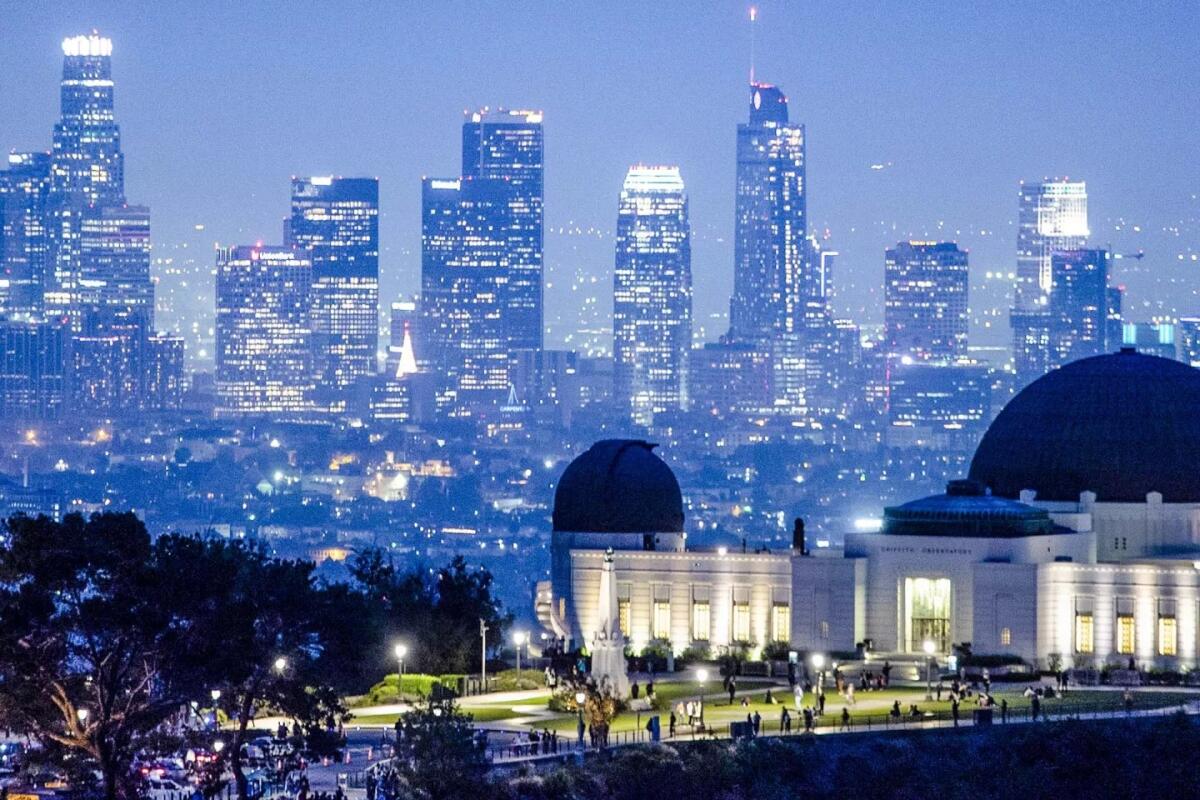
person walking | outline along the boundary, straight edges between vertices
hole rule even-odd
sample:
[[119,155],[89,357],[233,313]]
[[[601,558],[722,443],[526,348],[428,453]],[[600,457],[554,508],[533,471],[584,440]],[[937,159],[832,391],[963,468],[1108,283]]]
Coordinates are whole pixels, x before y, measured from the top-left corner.
[[1034,722],[1038,721],[1040,710],[1041,698],[1035,693],[1031,698],[1031,718]]
[[732,676],[729,677],[728,687],[729,705],[733,706],[737,686],[736,679]]
[[790,716],[788,709],[784,707],[781,714],[780,721],[780,734],[786,734],[790,732],[791,723]]
[[760,734],[762,719],[760,713],[756,710],[753,714],[752,724],[753,732],[756,737]]
[[1002,698],[1000,704],[1000,710],[1001,722],[1002,724],[1007,723],[1008,709],[1008,703],[1006,698]]
[[955,696],[951,702],[951,708],[953,723],[953,725],[956,729],[959,725],[959,700]]
[[823,690],[818,696],[818,715],[823,716],[825,710],[826,700],[826,696]]
[[813,731],[814,716],[811,708],[805,707],[803,712],[804,724],[806,733],[812,733]]
[[669,738],[674,738],[676,733],[677,717],[675,711],[672,710],[669,717]]
[[845,731],[850,730],[851,722],[851,717],[847,707],[843,707],[841,717],[841,726],[840,730]]

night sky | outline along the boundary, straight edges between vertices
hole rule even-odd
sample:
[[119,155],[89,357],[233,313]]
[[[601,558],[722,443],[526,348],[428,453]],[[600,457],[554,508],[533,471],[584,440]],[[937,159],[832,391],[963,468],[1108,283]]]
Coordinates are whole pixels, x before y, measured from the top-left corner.
[[[62,37],[95,29],[114,40],[114,69],[130,200],[152,206],[156,247],[200,239],[197,245],[280,240],[291,174],[377,175],[381,181],[384,300],[419,286],[419,177],[458,174],[462,109],[485,105],[542,108],[546,115],[547,320],[556,345],[578,326],[585,295],[595,295],[601,315],[611,305],[612,238],[620,182],[629,164],[641,161],[680,164],[691,201],[697,326],[708,339],[723,331],[731,282],[735,125],[746,117],[750,40],[745,3],[268,3],[39,4],[8,2],[0,10],[0,148],[47,149],[57,112]],[[985,273],[1013,267],[1018,180],[1060,174],[1088,180],[1094,241],[1124,250],[1146,249],[1144,262],[1121,261],[1116,281],[1129,285],[1131,317],[1144,320],[1161,311],[1200,312],[1200,169],[1200,47],[1200,7],[1195,3],[994,3],[868,3],[762,2],[757,35],[757,75],[789,94],[792,117],[808,125],[810,219],[840,251],[838,312],[877,321],[884,247],[902,238],[950,238],[971,250],[976,315],[989,299],[1001,305],[1004,280],[988,282]],[[996,327],[976,330],[976,343],[1005,340]],[[600,279],[571,291],[574,273]]]

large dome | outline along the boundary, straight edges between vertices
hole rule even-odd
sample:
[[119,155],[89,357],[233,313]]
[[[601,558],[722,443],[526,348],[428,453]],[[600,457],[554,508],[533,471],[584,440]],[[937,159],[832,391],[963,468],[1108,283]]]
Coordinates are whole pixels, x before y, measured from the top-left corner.
[[1082,491],[1094,491],[1101,502],[1144,502],[1148,492],[1160,491],[1165,502],[1200,502],[1200,469],[1195,462],[1200,450],[1200,370],[1175,361],[1124,349],[1119,353],[1082,359],[1048,373],[1025,388],[1001,411],[982,439],[969,469],[970,478],[990,488],[995,495],[1014,498],[1024,489],[1036,490],[1036,500],[1077,502]]
[[561,532],[647,533],[682,532],[684,520],[680,487],[672,471],[652,450],[657,445],[639,440],[612,439],[597,442],[570,463],[560,478],[555,496],[553,515],[553,530]]

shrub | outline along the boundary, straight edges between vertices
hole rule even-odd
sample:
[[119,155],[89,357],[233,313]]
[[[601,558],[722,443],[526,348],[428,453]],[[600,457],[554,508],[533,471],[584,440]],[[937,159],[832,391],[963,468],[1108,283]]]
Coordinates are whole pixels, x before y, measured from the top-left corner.
[[678,661],[686,663],[710,661],[712,658],[712,651],[709,642],[694,642],[686,648],[680,656]]
[[785,641],[773,641],[765,645],[762,651],[762,659],[765,661],[785,661],[789,658],[790,648],[790,644]]
[[533,690],[545,688],[545,675],[540,669],[522,669],[519,673],[514,669],[503,671],[497,674],[488,676],[489,688],[494,691],[506,691]]

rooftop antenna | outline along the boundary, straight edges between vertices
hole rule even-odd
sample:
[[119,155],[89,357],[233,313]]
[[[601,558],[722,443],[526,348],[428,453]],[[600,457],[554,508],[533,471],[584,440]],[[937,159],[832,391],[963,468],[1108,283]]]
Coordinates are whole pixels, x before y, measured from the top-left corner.
[[758,11],[756,6],[751,6],[749,12],[751,35],[751,48],[750,71],[750,83],[752,86],[755,82],[755,24]]

